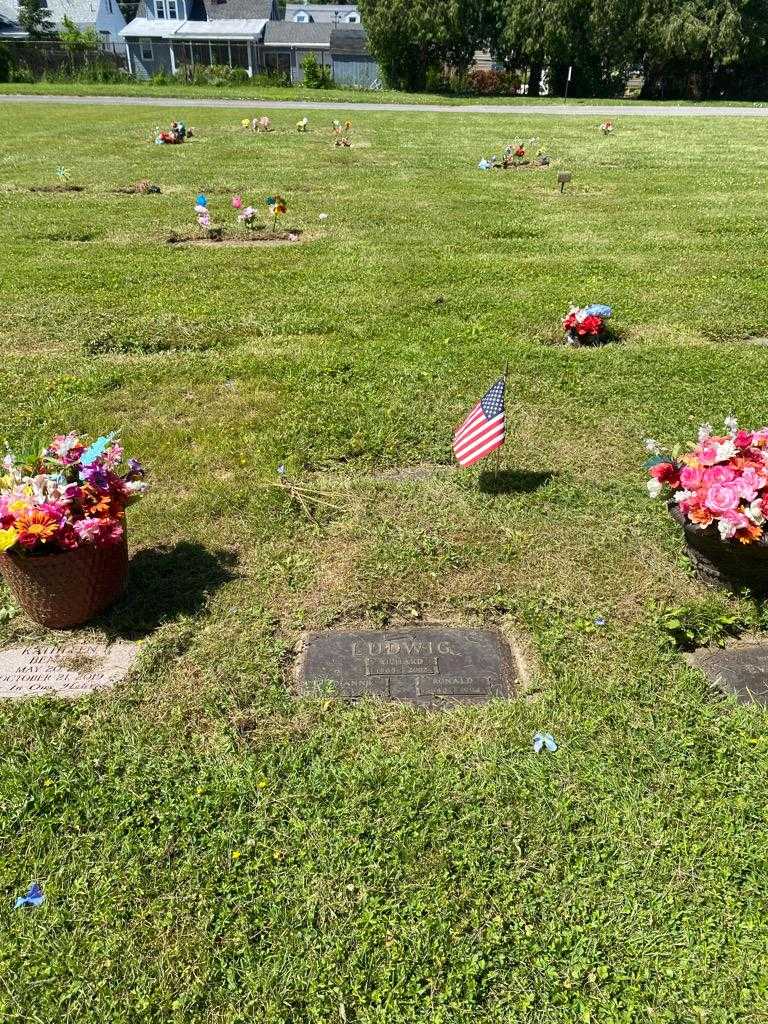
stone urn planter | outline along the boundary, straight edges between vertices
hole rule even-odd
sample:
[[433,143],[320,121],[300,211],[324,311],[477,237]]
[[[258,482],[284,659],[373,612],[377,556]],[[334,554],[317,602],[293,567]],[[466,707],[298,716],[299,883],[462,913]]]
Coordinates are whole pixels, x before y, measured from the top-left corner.
[[768,542],[763,538],[759,541],[747,544],[734,540],[722,540],[716,526],[712,525],[703,530],[688,522],[674,500],[669,500],[668,505],[669,514],[683,532],[686,550],[699,576],[707,583],[723,586],[732,590],[748,589],[756,596],[768,596]]
[[17,602],[29,617],[40,625],[53,629],[69,629],[84,624],[104,611],[124,592],[128,577],[128,555],[127,536],[124,529],[121,541],[105,546],[85,545],[69,551],[50,554],[27,554],[11,551],[0,555],[0,571]]

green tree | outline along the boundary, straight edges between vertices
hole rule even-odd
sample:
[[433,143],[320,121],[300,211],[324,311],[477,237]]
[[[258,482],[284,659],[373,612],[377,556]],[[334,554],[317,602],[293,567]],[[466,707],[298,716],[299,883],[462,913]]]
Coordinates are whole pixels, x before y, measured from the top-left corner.
[[33,39],[50,38],[55,32],[54,25],[49,11],[42,0],[19,0],[18,15],[19,24],[29,35]]
[[95,28],[91,27],[81,30],[66,14],[63,19],[62,27],[59,32],[59,39],[70,57],[79,52],[100,49],[101,41],[98,33]]
[[432,68],[448,66],[462,72],[468,67],[475,51],[483,42],[485,33],[484,0],[360,0],[360,9],[372,52],[378,59],[388,83],[397,88],[416,90],[424,88],[428,71]]

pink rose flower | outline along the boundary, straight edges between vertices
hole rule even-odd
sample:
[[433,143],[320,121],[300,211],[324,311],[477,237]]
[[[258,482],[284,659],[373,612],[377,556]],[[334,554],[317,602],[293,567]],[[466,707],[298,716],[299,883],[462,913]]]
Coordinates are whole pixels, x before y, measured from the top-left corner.
[[736,474],[734,470],[729,467],[722,465],[716,465],[703,470],[703,482],[707,487],[718,484],[725,484],[733,482],[736,478]]
[[[698,467],[693,467],[687,466],[682,469],[680,476],[681,485],[688,490],[695,490],[703,484],[704,480],[704,470]],[[716,483],[721,481],[712,481]]]
[[241,209],[243,205],[242,198],[238,195],[232,197],[232,207],[237,210]]
[[740,498],[738,491],[734,486],[727,484],[722,485],[716,484],[708,488],[706,495],[705,502],[706,507],[712,512],[721,516],[726,512],[736,510],[738,507]]

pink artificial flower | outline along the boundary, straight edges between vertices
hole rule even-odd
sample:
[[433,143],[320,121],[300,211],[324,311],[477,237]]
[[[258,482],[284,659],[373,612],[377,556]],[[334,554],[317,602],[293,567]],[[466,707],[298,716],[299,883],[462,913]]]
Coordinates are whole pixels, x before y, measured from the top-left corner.
[[732,511],[738,508],[740,498],[736,487],[728,484],[722,485],[716,484],[708,488],[706,495],[705,502],[706,508],[717,515],[722,516],[724,513]]
[[753,433],[740,429],[734,437],[734,443],[737,448],[742,450],[751,447],[753,440]]
[[709,466],[726,461],[736,455],[737,451],[732,438],[716,437],[707,437],[694,448],[694,453],[703,466]]
[[682,486],[688,490],[694,490],[703,485],[704,479],[704,469],[697,467],[684,466],[680,474],[680,479]]
[[744,514],[733,510],[723,512],[718,523],[718,529],[722,539],[729,539],[733,538],[737,531],[751,526],[750,520]]
[[237,210],[241,209],[243,205],[243,201],[241,196],[237,195],[232,197],[232,207]]
[[102,529],[103,521],[96,518],[83,518],[72,525],[80,541],[86,543],[96,543],[100,537]]
[[707,487],[718,484],[725,484],[733,482],[736,478],[736,474],[734,470],[729,467],[722,465],[716,465],[703,470],[703,482]]
[[757,497],[758,490],[762,487],[764,482],[754,469],[746,468],[743,472],[736,480],[734,485],[737,489],[742,499],[750,503]]
[[198,222],[201,227],[206,228],[210,226],[210,216],[207,212],[199,214],[197,218]]

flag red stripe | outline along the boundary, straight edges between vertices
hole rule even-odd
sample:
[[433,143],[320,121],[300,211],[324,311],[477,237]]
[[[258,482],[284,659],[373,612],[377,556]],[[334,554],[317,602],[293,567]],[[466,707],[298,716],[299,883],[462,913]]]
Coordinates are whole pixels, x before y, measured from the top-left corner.
[[503,412],[492,419],[487,421],[470,435],[466,437],[459,442],[454,442],[454,452],[458,457],[472,450],[483,443],[486,438],[490,436],[495,436],[499,431],[503,432],[505,426],[504,422],[505,416]]
[[471,466],[478,461],[503,445],[505,438],[503,434],[486,448],[480,451],[467,459],[458,459],[460,465],[464,468]]
[[457,451],[468,447],[472,447],[482,436],[490,431],[494,430],[500,420],[503,424],[504,416],[504,412],[490,420],[486,420],[475,428],[472,432],[465,435],[458,441],[454,441],[454,450]]
[[484,418],[485,415],[479,402],[478,404],[470,413],[462,424],[455,433],[454,440],[459,440],[465,432],[472,428],[475,423]]
[[462,466],[468,461],[475,461],[493,450],[504,442],[504,424],[500,424],[498,428],[491,433],[484,435],[477,443],[472,445],[466,449],[454,453]]

